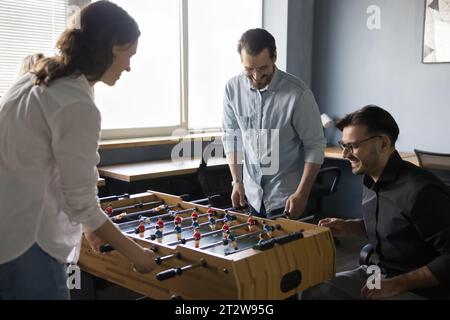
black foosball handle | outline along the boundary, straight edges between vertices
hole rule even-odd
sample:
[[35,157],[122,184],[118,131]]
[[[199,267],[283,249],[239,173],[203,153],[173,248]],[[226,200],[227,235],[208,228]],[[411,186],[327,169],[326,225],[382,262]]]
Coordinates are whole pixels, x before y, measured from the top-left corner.
[[177,275],[181,275],[182,273],[182,269],[178,267],[179,268],[173,268],[160,272],[157,274],[156,275],[157,280],[161,281],[169,279],[174,277]]
[[273,238],[272,239],[264,240],[260,241],[258,244],[254,245],[254,247],[253,248],[257,250],[264,250],[262,251],[272,248],[275,244],[275,242]]
[[286,235],[284,235],[274,238],[275,242],[278,244],[283,244],[296,240],[303,238],[303,232],[301,231],[298,232],[290,233]]
[[109,244],[105,244],[101,245],[99,250],[101,254],[102,253],[105,253],[110,252],[114,250],[116,250]]

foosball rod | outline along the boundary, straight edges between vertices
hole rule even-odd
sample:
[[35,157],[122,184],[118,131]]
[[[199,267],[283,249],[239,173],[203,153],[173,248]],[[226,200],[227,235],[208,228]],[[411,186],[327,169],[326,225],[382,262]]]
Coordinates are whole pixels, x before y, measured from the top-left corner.
[[[186,209],[177,211],[170,211],[167,213],[161,215],[153,216],[145,216],[145,217],[150,219],[157,220],[160,218],[172,217],[177,214],[187,213],[188,212],[193,211],[198,209],[196,208],[188,208],[190,209]],[[136,224],[140,221],[134,220],[132,221],[126,222],[122,224],[121,225],[121,229],[125,229],[129,227],[133,227],[134,228]],[[150,213],[152,212],[143,211],[139,212],[133,213],[133,215],[141,215],[141,217],[143,213]],[[155,228],[155,225],[154,225],[147,228],[145,229],[148,230]],[[130,234],[134,233],[134,229],[133,231],[126,231],[126,233]],[[167,223],[173,223],[172,221],[168,221]],[[188,219],[187,217],[186,220]]]
[[[179,214],[186,213],[192,211],[196,211],[199,209],[195,208],[188,208],[190,209],[181,210],[174,213],[174,212],[169,213],[164,215],[149,217],[150,218],[158,220],[160,218],[167,217],[168,215],[170,216],[174,216],[175,214]],[[145,229],[145,231],[151,230],[156,228],[156,224],[154,224]],[[169,235],[175,233],[175,230],[172,230],[162,234],[165,235]],[[193,226],[190,226],[182,228],[182,231],[188,230],[193,228]],[[206,217],[209,214],[205,213],[203,214],[198,215],[198,218]],[[192,220],[192,217],[187,217],[183,218],[183,221],[188,221]],[[166,221],[165,224],[170,225],[174,224],[174,221]],[[199,224],[199,226],[208,224],[206,223],[201,223],[203,224]],[[134,233],[131,231],[127,231],[128,234]],[[124,226],[128,228],[128,225]]]
[[121,198],[127,198],[127,199],[131,196],[127,193],[125,193],[121,195],[117,195],[104,197],[99,198],[100,203],[103,203],[118,200]]
[[195,264],[185,265],[187,266],[173,268],[157,273],[156,276],[157,280],[161,281],[172,278],[173,277],[177,275],[181,275],[186,271],[200,267],[207,267],[207,263],[205,259],[201,259],[199,263]]
[[[146,202],[142,202],[135,204],[127,206],[113,208],[112,213],[113,214],[118,212],[121,213],[126,210],[131,209],[142,208],[145,206],[156,206],[163,205],[164,203],[164,201],[160,200],[156,201]],[[111,217],[115,216],[116,215],[112,215]]]
[[[182,228],[181,231],[182,232],[194,229],[194,226],[190,225],[192,226],[187,226]],[[162,234],[164,235],[162,236],[170,235],[176,233],[176,231],[174,230],[172,230]],[[209,224],[209,222],[207,221],[205,222],[199,223],[199,227],[205,226]],[[167,244],[169,245],[172,245],[182,243],[183,239],[172,243]],[[220,218],[222,219],[217,219],[216,222],[222,222],[226,219],[224,218]],[[199,218],[203,216],[205,215],[199,215]],[[213,231],[212,232],[216,233],[219,231]],[[204,234],[207,235],[207,233]],[[154,240],[153,238],[152,240]]]
[[[127,223],[134,222],[138,219],[134,219],[136,218],[143,217],[151,218],[155,218],[153,216],[143,216],[143,214],[147,214],[146,215],[162,211],[167,210],[178,207],[180,206],[177,203],[176,205],[166,206],[168,205],[163,205],[164,207],[158,206],[160,207],[154,207],[154,208],[143,211],[135,212],[127,214],[119,219],[118,215],[112,217],[112,220],[117,223],[123,219],[128,220]],[[156,217],[156,218],[163,217],[171,215],[171,213],[169,212],[163,215],[157,216]],[[127,226],[124,222],[122,225]]]
[[[186,238],[181,240],[175,241],[168,244],[166,245],[172,246],[178,244],[185,244],[186,242],[190,242],[196,239],[193,238],[195,237],[189,237],[191,238]],[[202,237],[206,237],[223,232],[220,228],[219,230],[217,230],[209,232],[202,234]],[[229,227],[230,230],[239,228],[243,227],[248,226],[248,223],[243,223],[241,224],[240,224],[232,226]],[[200,225],[205,225],[209,223],[207,222],[206,222]],[[190,228],[194,228],[192,227],[187,227]]]
[[[259,230],[257,231],[256,231],[240,235],[236,236],[235,239],[237,240],[242,239],[256,235],[262,232]],[[224,240],[222,240],[204,246],[199,248],[199,249],[204,250],[209,249],[215,247],[219,245],[223,245],[224,244]],[[251,247],[248,247],[244,249],[247,249]],[[239,251],[241,250],[237,250],[235,251]]]

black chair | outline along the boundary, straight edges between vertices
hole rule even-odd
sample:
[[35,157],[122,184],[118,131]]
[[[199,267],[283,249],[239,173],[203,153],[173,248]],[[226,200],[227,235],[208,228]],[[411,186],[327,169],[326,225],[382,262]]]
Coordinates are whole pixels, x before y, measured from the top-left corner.
[[337,192],[340,179],[341,175],[341,169],[337,167],[324,167],[320,169],[320,170],[316,179],[315,183],[313,184],[307,206],[304,213],[300,218],[303,221],[311,220],[317,217],[321,213],[322,205],[321,207],[322,198],[330,195]]
[[419,166],[429,171],[435,175],[439,178],[450,188],[450,154],[439,153],[426,151],[422,150],[414,149],[416,155],[419,162]]

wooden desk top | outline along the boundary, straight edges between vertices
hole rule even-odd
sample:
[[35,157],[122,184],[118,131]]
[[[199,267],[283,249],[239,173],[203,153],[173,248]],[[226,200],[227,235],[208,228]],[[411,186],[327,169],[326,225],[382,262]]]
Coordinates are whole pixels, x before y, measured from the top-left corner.
[[[135,163],[106,166],[98,168],[100,175],[104,177],[112,178],[127,182],[131,182],[150,179],[196,173],[200,164],[200,158],[190,160],[176,160],[178,161],[167,160],[151,161]],[[212,166],[227,165],[227,162],[225,158],[211,158],[208,162],[208,166]]]
[[[325,157],[329,158],[346,160],[342,157],[342,152],[339,147],[335,146],[331,147],[327,147],[325,150]],[[415,154],[410,152],[399,152],[399,153],[403,160],[410,162],[418,166],[419,166],[419,164],[417,158]]]
[[[166,160],[151,161],[135,163],[122,164],[106,166],[97,168],[102,177],[111,178],[127,182],[133,182],[143,180],[189,174],[194,174],[197,172],[200,162],[200,158],[195,159],[170,161],[170,159]],[[334,159],[345,160],[342,156],[341,151],[339,147],[327,147],[325,150],[325,157]],[[418,161],[414,153],[400,152],[400,154],[403,159],[412,163],[418,166]],[[214,166],[227,165],[227,162],[225,158],[211,158],[208,162],[208,166]]]

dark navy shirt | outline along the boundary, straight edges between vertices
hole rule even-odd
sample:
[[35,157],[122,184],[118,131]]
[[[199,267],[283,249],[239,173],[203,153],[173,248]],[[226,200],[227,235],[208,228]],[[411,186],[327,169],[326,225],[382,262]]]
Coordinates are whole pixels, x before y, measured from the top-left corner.
[[441,285],[434,288],[417,291],[417,293],[433,298],[450,297],[450,192],[442,181],[427,171],[401,159],[398,153],[394,152],[377,182],[368,176],[364,176],[363,207],[363,216],[366,229],[369,240],[380,257],[380,264],[385,270],[388,276],[393,276],[411,271],[424,266],[428,267]]

